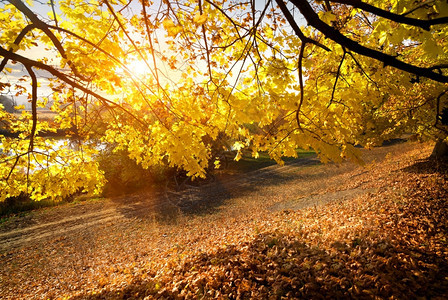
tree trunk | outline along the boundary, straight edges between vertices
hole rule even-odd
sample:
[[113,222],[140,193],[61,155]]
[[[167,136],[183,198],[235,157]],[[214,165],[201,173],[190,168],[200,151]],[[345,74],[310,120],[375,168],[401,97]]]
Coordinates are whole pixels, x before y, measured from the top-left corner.
[[445,141],[441,139],[438,139],[436,143],[432,153],[430,157],[438,160],[448,160],[448,143]]

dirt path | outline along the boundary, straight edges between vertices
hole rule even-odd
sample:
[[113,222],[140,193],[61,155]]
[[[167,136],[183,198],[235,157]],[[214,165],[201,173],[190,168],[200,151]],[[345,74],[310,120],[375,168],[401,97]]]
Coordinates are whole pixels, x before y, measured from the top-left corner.
[[209,203],[212,207],[216,202],[217,197],[222,196],[230,190],[236,190],[255,183],[258,179],[274,174],[279,175],[292,168],[318,164],[317,158],[307,158],[298,160],[286,166],[272,166],[252,172],[243,178],[228,178],[224,181],[218,181],[200,188],[188,186],[185,190],[178,192],[171,191],[154,194],[150,192],[131,195],[109,199],[103,199],[96,203],[84,203],[68,204],[53,208],[49,208],[31,213],[25,216],[12,218],[0,226],[0,251],[6,251],[44,239],[50,239],[76,231],[91,230],[96,226],[113,222],[123,222],[131,218],[141,217],[165,219],[177,213],[198,211]]
[[[330,201],[350,199],[365,193],[374,192],[365,182],[353,186],[354,178],[367,172],[364,168],[349,163],[321,165],[315,157],[294,160],[284,166],[271,166],[249,173],[243,177],[237,176],[221,180],[200,188],[190,187],[183,191],[176,193],[171,192],[154,194],[150,192],[115,198],[74,204],[70,204],[34,212],[22,217],[15,217],[0,225],[0,252],[8,252],[18,247],[31,245],[36,242],[52,239],[82,231],[93,231],[99,226],[106,224],[125,222],[135,219],[142,218],[168,222],[175,220],[178,215],[199,215],[216,211],[224,203],[228,203],[234,197],[256,198],[257,205],[263,206],[268,211],[275,211],[289,209],[299,209],[324,204]],[[395,151],[400,148],[404,151],[416,147],[407,143],[374,149],[365,153],[367,163],[384,159],[387,153]],[[278,202],[265,201],[264,198],[278,198]]]

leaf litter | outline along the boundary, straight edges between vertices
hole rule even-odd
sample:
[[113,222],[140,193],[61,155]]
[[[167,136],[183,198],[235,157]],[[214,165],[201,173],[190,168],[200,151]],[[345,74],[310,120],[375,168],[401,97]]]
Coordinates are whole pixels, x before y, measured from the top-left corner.
[[[197,214],[178,213],[161,219],[146,217],[128,217],[92,225],[83,229],[28,243],[0,254],[0,295],[5,299],[163,299],[223,299],[354,298],[383,299],[424,298],[443,299],[448,297],[448,242],[447,229],[448,165],[428,160],[432,144],[408,143],[385,149],[393,154],[368,162],[366,168],[330,165],[291,170],[275,184],[269,184],[272,178],[257,178],[259,185],[257,189],[243,190],[234,185],[225,201],[211,211],[206,209]],[[324,204],[295,209],[296,201],[317,196],[334,198]],[[338,197],[338,191],[346,191],[355,189],[365,190],[347,197]],[[297,175],[297,180],[283,181],[293,173]]]

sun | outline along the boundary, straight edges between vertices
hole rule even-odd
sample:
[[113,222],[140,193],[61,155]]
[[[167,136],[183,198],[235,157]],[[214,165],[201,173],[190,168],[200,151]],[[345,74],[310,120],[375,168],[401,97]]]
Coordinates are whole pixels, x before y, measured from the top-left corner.
[[150,73],[150,71],[147,65],[144,61],[140,60],[132,60],[134,61],[130,61],[127,65],[128,70],[133,74],[137,76],[144,76]]

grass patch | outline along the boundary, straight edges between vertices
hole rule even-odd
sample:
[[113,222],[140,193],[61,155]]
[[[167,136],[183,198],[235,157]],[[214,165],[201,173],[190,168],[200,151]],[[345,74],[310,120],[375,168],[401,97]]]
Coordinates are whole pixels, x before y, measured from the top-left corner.
[[25,216],[31,211],[49,207],[53,207],[68,203],[76,205],[82,202],[89,201],[97,201],[104,198],[93,197],[85,195],[79,195],[70,197],[62,201],[58,201],[46,199],[38,201],[31,200],[26,196],[21,196],[10,198],[3,202],[0,202],[0,224],[6,221],[10,218],[14,216]]
[[[243,154],[243,157],[238,161],[234,161],[232,156],[228,158],[228,163],[223,172],[229,171],[232,173],[244,173],[253,171],[270,166],[277,164],[273,159],[270,158],[268,152],[260,152],[258,158],[252,157],[251,153],[248,152]],[[303,150],[299,149],[297,152],[298,158],[290,157],[282,158],[286,163],[294,161],[298,159],[304,158],[311,157],[315,155],[315,151]]]
[[28,212],[34,210],[46,207],[52,207],[60,204],[62,202],[57,202],[52,200],[48,200],[34,201],[26,197],[14,197],[14,199],[8,199],[4,202],[0,202],[0,224],[7,220],[11,216],[19,214],[20,215],[24,215]]

